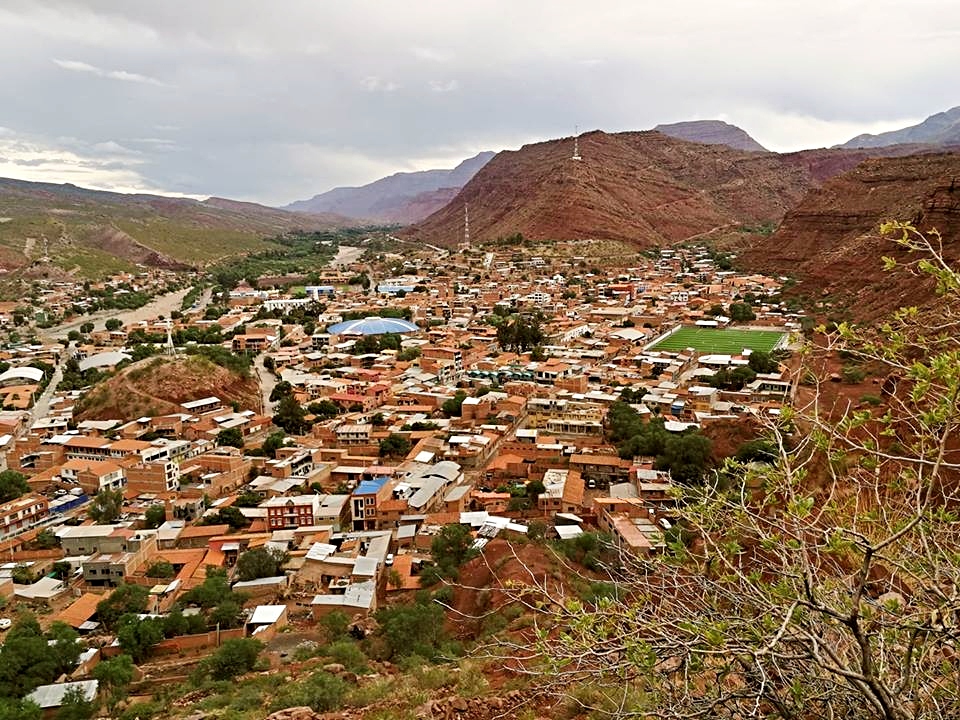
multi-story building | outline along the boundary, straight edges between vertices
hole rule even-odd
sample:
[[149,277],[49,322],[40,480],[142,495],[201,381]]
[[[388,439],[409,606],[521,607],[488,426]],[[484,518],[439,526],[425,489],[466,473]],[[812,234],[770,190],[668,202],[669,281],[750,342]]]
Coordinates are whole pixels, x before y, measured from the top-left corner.
[[0,537],[5,537],[19,533],[37,524],[47,517],[49,508],[47,499],[40,495],[31,493],[0,505]]

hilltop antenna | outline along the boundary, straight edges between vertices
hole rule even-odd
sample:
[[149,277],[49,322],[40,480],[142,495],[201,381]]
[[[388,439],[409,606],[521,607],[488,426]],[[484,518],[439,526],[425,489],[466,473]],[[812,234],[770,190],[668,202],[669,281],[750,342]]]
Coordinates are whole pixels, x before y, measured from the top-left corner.
[[167,335],[165,349],[165,353],[170,356],[174,356],[176,353],[175,347],[172,336],[172,321],[168,319],[165,323],[166,327]]
[[464,231],[462,251],[467,251],[470,247],[469,222],[469,207],[467,203],[464,204]]
[[579,135],[578,126],[575,125],[574,146],[573,154],[570,160],[578,161],[583,160],[579,153],[579,148],[578,143]]

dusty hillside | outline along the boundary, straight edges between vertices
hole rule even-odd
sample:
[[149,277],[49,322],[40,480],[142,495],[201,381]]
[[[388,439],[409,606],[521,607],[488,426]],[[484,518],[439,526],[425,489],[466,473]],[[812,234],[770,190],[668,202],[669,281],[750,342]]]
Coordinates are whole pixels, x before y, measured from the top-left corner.
[[261,249],[267,246],[263,238],[294,230],[320,230],[350,224],[345,218],[329,215],[304,215],[248,203],[212,198],[202,202],[193,199],[97,191],[66,184],[39,183],[0,178],[0,265],[8,270],[31,265],[46,255],[54,265],[67,270],[79,270],[82,275],[96,275],[98,270],[129,269],[134,263],[163,268],[201,264],[228,255]]
[[472,241],[491,240],[518,232],[533,239],[566,239],[589,238],[624,240],[645,246],[677,242],[721,226],[777,221],[810,190],[820,185],[823,174],[849,169],[867,156],[861,152],[823,150],[785,155],[739,151],[725,146],[686,142],[655,132],[604,133],[597,131],[580,137],[581,161],[572,160],[573,139],[556,140],[525,146],[518,151],[498,153],[463,189],[450,204],[406,232],[410,235],[432,243],[456,243],[462,235],[464,203],[469,203]]
[[813,298],[822,295],[835,296],[836,305],[847,308],[857,318],[868,319],[883,315],[902,305],[924,304],[933,298],[932,284],[902,268],[891,274],[882,272],[881,255],[891,255],[904,262],[911,258],[891,242],[877,235],[878,224],[887,220],[912,221],[924,229],[936,228],[943,234],[945,255],[953,262],[960,258],[960,153],[939,153],[897,158],[869,159],[851,171],[835,177],[810,194],[795,208],[788,212],[777,232],[761,240],[740,258],[751,267],[773,273],[795,275],[800,281],[795,291]]
[[76,420],[97,420],[159,415],[182,412],[179,403],[216,395],[227,405],[235,401],[243,409],[258,409],[259,388],[255,379],[243,377],[200,356],[164,357],[149,358],[129,366],[113,377],[91,389],[77,403],[75,413]]

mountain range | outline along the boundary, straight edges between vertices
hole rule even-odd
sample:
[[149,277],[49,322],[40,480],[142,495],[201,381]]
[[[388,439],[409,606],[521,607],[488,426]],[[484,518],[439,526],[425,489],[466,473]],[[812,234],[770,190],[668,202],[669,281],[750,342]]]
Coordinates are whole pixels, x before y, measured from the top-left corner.
[[725,145],[735,149],[748,151],[767,152],[765,148],[741,128],[719,120],[699,120],[657,125],[654,130],[671,137],[700,143]]
[[359,187],[341,187],[316,195],[308,200],[297,201],[285,206],[284,210],[313,213],[332,213],[364,221],[405,224],[418,221],[447,204],[468,181],[488,162],[494,157],[495,152],[485,151],[463,161],[453,168],[397,173]]
[[960,105],[949,110],[929,116],[922,122],[916,125],[897,130],[874,135],[870,134],[859,135],[839,146],[843,148],[873,148],[890,146],[900,144],[927,144],[939,146],[960,146]]
[[67,270],[76,269],[83,275],[95,275],[126,267],[131,263],[173,268],[200,265],[226,256],[267,248],[264,238],[294,230],[320,230],[356,224],[353,220],[329,214],[308,214],[294,213],[251,203],[215,198],[199,201],[194,199],[141,194],[127,194],[86,189],[70,184],[42,183],[0,178],[0,267],[8,270],[26,266],[43,256],[49,257],[55,265]]

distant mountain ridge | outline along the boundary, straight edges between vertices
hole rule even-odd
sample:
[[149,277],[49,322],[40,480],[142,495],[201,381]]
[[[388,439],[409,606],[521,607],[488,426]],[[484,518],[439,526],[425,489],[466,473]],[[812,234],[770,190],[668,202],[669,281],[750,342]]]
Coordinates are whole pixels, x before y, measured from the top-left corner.
[[120,263],[172,268],[195,266],[227,256],[266,248],[265,238],[296,230],[325,230],[353,224],[349,219],[328,214],[299,214],[251,203],[215,198],[200,201],[190,198],[94,190],[73,185],[0,178],[0,254],[0,266],[8,270],[32,265],[47,251],[52,264],[64,270],[78,269],[81,274],[98,274]]
[[677,139],[656,131],[609,133],[595,131],[579,136],[580,161],[571,159],[574,140],[567,138],[526,145],[519,150],[499,152],[460,192],[452,202],[404,233],[433,244],[455,245],[462,236],[464,204],[469,204],[472,241],[495,240],[518,232],[534,240],[602,239],[627,241],[643,247],[666,245],[722,228],[779,220],[809,192],[826,179],[854,167],[870,155],[868,151],[818,150],[787,154],[738,150],[722,144],[706,144]]
[[861,134],[837,147],[852,149],[885,147],[898,144],[926,144],[942,146],[951,146],[960,145],[960,105],[946,111],[932,115],[919,124],[905,128],[878,134]]
[[718,144],[745,151],[764,152],[768,151],[745,131],[737,126],[718,120],[699,120],[657,125],[654,130],[674,138],[707,144]]
[[483,167],[493,158],[496,153],[485,151],[465,160],[452,169],[439,169],[415,172],[400,172],[359,187],[339,187],[306,200],[297,201],[284,206],[284,210],[312,213],[331,213],[359,220],[406,224],[420,220],[444,206]]

